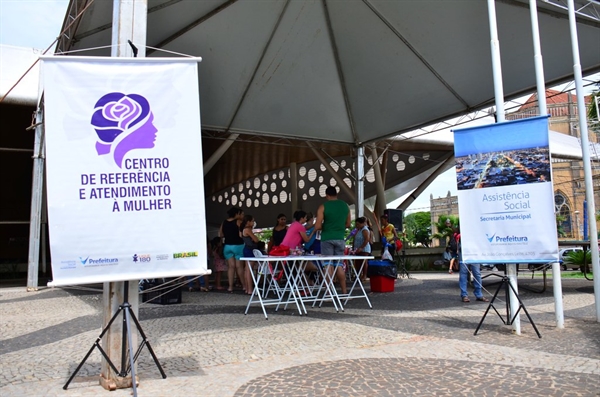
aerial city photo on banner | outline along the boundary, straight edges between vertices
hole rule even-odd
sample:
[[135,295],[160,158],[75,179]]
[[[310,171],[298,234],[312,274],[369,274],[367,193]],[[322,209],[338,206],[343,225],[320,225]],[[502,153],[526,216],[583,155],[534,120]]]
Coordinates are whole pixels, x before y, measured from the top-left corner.
[[551,181],[551,163],[547,143],[539,140],[537,135],[528,135],[533,139],[525,140],[520,135],[518,143],[513,140],[505,141],[503,147],[494,147],[493,151],[473,153],[456,158],[456,166],[457,186],[458,190],[462,190],[525,184]]

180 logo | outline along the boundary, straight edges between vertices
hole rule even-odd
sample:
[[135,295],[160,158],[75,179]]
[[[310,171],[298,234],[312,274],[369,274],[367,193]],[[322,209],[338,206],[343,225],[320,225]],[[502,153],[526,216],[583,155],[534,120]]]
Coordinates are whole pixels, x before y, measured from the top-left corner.
[[151,255],[149,254],[143,254],[137,255],[139,254],[134,254],[133,257],[133,262],[139,262],[146,263],[151,261]]

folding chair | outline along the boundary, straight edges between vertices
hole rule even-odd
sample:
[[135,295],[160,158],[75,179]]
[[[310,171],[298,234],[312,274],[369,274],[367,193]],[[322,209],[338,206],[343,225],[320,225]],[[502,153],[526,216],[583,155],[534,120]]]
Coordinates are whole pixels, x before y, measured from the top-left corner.
[[[270,292],[274,292],[280,300],[282,298],[283,292],[279,284],[279,282],[282,277],[284,272],[283,269],[278,269],[278,262],[275,262],[275,268],[272,262],[268,261],[259,261],[258,272],[259,277],[262,279],[262,286],[264,293],[264,297],[268,296]],[[253,253],[256,258],[268,257],[258,250],[259,249],[254,249]]]

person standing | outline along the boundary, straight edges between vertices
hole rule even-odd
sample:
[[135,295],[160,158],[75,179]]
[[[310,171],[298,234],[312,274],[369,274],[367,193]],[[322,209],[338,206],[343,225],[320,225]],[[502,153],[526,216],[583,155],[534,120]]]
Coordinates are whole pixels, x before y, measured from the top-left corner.
[[241,236],[240,228],[244,214],[242,208],[233,207],[227,211],[228,218],[222,224],[219,231],[219,237],[224,238],[224,245],[223,252],[224,258],[227,262],[228,266],[228,279],[229,285],[228,292],[233,293],[234,279],[236,272],[244,290],[247,290],[244,284],[245,278],[243,263],[239,260],[243,255],[244,242]]
[[458,257],[458,244],[460,240],[460,233],[458,227],[453,229],[452,236],[450,236],[447,247],[450,251],[451,257],[449,264],[449,274],[453,274],[453,270],[459,270],[459,266],[457,265]]
[[472,272],[473,278],[474,294],[477,301],[489,302],[489,300],[482,295],[482,282],[480,270],[480,264],[470,264],[468,265],[463,262],[460,232],[460,228],[456,226],[455,231],[457,235],[458,249],[458,259],[460,268],[459,273],[459,286],[461,293],[461,298],[462,302],[466,303],[470,302],[467,289],[469,271]]
[[[243,256],[249,258],[255,257],[254,252],[258,247],[259,238],[255,235],[253,231],[255,224],[254,217],[251,215],[245,215],[240,226],[240,232],[244,243]],[[251,295],[254,289],[250,266],[254,266],[252,262],[246,261],[245,272],[245,293]]]
[[223,255],[223,247],[222,238],[218,237],[214,237],[212,241],[211,248],[215,273],[215,284],[217,290],[221,290],[225,289],[221,286],[221,273],[228,270],[226,262]]
[[[325,256],[339,256],[344,255],[345,244],[344,237],[346,228],[351,226],[350,210],[347,203],[337,198],[337,191],[335,187],[329,186],[325,192],[327,201],[319,206],[317,213],[317,219],[315,225],[316,230],[321,230],[321,254]],[[347,294],[345,276],[342,261],[332,262],[327,264],[327,271],[330,277],[337,276],[343,294]]]
[[[354,237],[353,244],[353,248],[355,255],[360,256],[367,256],[371,255],[371,235],[372,231],[367,227],[367,221],[365,217],[360,217],[356,219],[355,223],[357,230],[357,232]],[[368,263],[366,260],[363,267],[363,272],[359,275],[360,279],[365,281],[368,270]],[[355,267],[359,270],[361,263],[355,263]]]
[[395,226],[389,222],[389,218],[387,214],[385,214],[380,217],[381,221],[381,235],[386,238],[386,242],[388,245],[388,251],[393,259],[396,249],[396,245],[395,243],[398,239],[398,235]]

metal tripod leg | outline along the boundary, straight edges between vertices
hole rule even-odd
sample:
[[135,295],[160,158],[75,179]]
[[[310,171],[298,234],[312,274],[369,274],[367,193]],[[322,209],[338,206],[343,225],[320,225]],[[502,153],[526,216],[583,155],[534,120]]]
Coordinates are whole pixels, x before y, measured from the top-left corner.
[[[507,276],[503,276],[502,280],[499,284],[497,289],[490,302],[487,308],[474,333],[476,336],[490,309],[492,307],[505,326],[506,325],[512,325],[517,315],[522,308],[529,320],[539,338],[541,338],[541,335],[538,330],[519,296],[511,285]],[[494,302],[503,285],[505,290],[506,312],[506,322],[494,305]],[[519,302],[519,307],[512,318],[510,318],[510,311],[509,288],[510,288],[517,298]]]
[[538,330],[536,326],[528,312],[525,306],[519,296],[514,289],[514,287],[507,281],[508,287],[512,290],[519,302],[519,308],[515,313],[513,317],[510,321],[509,325],[512,325],[516,317],[521,309],[523,309],[523,310],[526,315],[539,338],[541,338],[541,335]]
[[[163,378],[167,377],[154,352],[147,338],[128,301],[127,293],[125,291],[124,301],[104,328],[101,333],[71,376],[63,387],[66,391],[70,383],[79,371],[96,347],[97,347],[113,371],[121,377],[126,377],[130,371],[132,375],[133,395],[137,396],[134,364],[140,354],[143,347],[147,346],[150,353]],[[121,312],[123,316],[121,366],[121,371],[118,370],[100,344],[101,339],[111,326]],[[132,338],[130,320],[134,322],[136,327],[142,338],[142,340],[135,354],[133,353]],[[126,353],[127,345],[129,349],[129,367],[127,367]],[[127,280],[124,287],[126,291],[129,289]]]
[[115,373],[120,373],[116,367],[112,362],[106,353],[100,345],[100,342],[105,333],[109,330],[111,326],[114,321],[122,311],[122,306],[120,306],[113,316],[104,328],[85,356],[71,376],[63,387],[64,390],[67,390],[68,386],[73,379],[96,347],[107,361],[109,365]]

